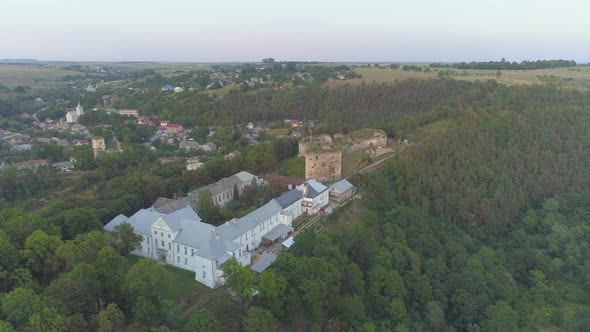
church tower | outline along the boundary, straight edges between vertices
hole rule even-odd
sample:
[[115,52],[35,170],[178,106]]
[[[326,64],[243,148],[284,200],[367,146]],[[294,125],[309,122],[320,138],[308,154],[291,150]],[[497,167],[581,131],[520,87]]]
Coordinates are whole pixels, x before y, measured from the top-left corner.
[[78,115],[79,116],[83,114],[84,114],[84,112],[83,108],[80,103],[79,101],[78,104],[76,107],[76,112]]

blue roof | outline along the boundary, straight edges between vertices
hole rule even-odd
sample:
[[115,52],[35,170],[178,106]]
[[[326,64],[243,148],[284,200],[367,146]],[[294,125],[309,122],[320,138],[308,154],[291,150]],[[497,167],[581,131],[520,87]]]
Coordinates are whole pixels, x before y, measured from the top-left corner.
[[165,85],[162,87],[162,90],[172,90],[173,88],[173,86],[169,84]]

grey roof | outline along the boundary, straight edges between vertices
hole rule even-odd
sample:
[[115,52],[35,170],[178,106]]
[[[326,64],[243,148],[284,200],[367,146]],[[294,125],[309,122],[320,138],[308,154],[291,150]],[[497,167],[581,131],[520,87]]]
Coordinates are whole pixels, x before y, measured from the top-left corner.
[[251,266],[252,270],[258,273],[262,273],[264,271],[272,264],[276,261],[277,257],[277,255],[273,253],[268,253],[263,256],[255,263]]
[[294,227],[288,226],[284,224],[279,224],[262,237],[271,241],[274,241],[284,235],[289,233],[289,232],[293,231]]
[[224,238],[229,240],[233,240],[239,237],[243,234],[257,226],[258,223],[268,219],[272,216],[281,212],[282,208],[275,200],[271,200],[266,204],[247,215],[239,219],[234,219],[225,223],[217,228],[218,233]]
[[153,205],[152,205],[157,212],[166,214],[171,213],[191,205],[190,204],[190,200],[185,197],[180,198],[176,200],[159,197]]
[[176,200],[163,197],[158,197],[154,203],[153,202],[152,207],[157,208],[173,202]]
[[123,223],[123,222],[127,222],[128,218],[125,216],[121,214],[120,214],[114,218],[108,223],[103,227],[103,230],[108,232],[112,232],[113,231],[115,227]]
[[314,180],[309,180],[306,182],[308,185],[308,191],[306,197],[310,198],[314,198],[321,194],[323,192],[328,189],[326,186]]
[[276,202],[284,209],[292,205],[298,201],[303,198],[303,193],[297,189],[293,189],[289,191],[276,198],[275,199]]
[[174,242],[180,244],[186,245],[196,249],[196,254],[207,259],[217,259],[221,264],[231,256],[231,253],[240,248],[240,244],[228,240],[221,237],[213,226],[202,222],[200,217],[188,206],[167,214],[158,212],[154,208],[142,209],[129,218],[120,214],[103,227],[103,230],[110,232],[118,225],[124,222],[128,223],[134,227],[136,233],[150,235],[151,231],[151,227],[160,217],[168,225],[173,232],[177,232]]
[[342,193],[350,189],[354,188],[354,187],[350,182],[345,179],[344,179],[332,184],[330,187],[330,191],[333,191],[334,189],[338,192]]
[[52,166],[56,168],[72,168],[74,167],[74,163],[71,161],[63,161],[65,162],[61,162],[53,163]]
[[213,196],[220,194],[224,192],[228,192],[233,190],[235,186],[239,186],[243,184],[248,184],[256,177],[248,172],[242,171],[231,176],[220,180],[213,184],[211,184],[193,191],[188,194],[191,198],[196,199],[198,198],[198,193],[204,190],[208,190],[211,194]]
[[128,218],[123,215],[119,215],[102,228],[106,231],[112,231],[114,227],[124,222],[126,222],[132,225],[137,233],[148,235],[151,233],[151,226],[158,218],[162,218],[173,231],[179,231],[181,227],[181,220],[184,219],[195,220],[200,222],[200,217],[189,207],[183,208],[168,214],[161,213],[152,208],[140,210]]
[[179,147],[182,148],[199,148],[200,146],[200,144],[198,142],[194,141],[190,141],[186,140],[188,141],[182,141],[179,143]]

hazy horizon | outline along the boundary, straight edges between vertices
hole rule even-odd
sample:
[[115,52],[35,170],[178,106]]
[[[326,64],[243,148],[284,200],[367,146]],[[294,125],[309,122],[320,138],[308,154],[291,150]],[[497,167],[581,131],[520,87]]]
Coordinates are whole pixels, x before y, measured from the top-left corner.
[[303,0],[294,5],[262,0],[246,2],[201,3],[183,0],[168,3],[136,0],[124,1],[104,0],[98,7],[91,2],[26,0],[2,5],[7,16],[0,22],[0,29],[10,32],[0,35],[0,59],[35,59],[43,61],[88,62],[181,62],[204,63],[255,62],[270,56],[279,61],[358,62],[448,62],[498,60],[503,57],[510,61],[546,59],[572,59],[580,63],[590,62],[590,33],[590,21],[585,16],[590,10],[590,3],[579,0],[550,1],[546,0],[532,1],[484,0],[480,1],[456,0],[441,1],[427,0],[408,2],[367,1],[343,6],[340,2]]

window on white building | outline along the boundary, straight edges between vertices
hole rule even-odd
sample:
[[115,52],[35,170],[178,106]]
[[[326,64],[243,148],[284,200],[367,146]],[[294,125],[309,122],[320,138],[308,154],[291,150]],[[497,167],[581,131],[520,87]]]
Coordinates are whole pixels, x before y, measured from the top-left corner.
[[239,249],[239,255],[241,258],[242,254],[242,249]]
[[181,257],[177,256],[177,263],[180,263],[180,258]]
[[154,234],[157,235],[157,231],[154,231]]
[[147,244],[150,244],[150,239],[151,238],[147,237]]
[[177,245],[177,252],[180,252],[180,247],[181,246]]
[[202,278],[205,279],[206,277],[206,273],[207,272],[203,271]]
[[187,265],[187,260],[188,262],[187,258],[185,258],[184,263],[184,265]]
[[149,254],[151,250],[150,249],[148,246],[148,254]]
[[161,245],[164,249],[165,246],[165,243],[162,239],[161,244]]
[[194,249],[191,249],[191,256],[194,256]]
[[254,237],[255,233],[255,229],[252,229],[251,232],[251,236]]
[[163,232],[160,232],[161,236],[163,237],[164,236]]
[[172,235],[168,234],[168,238],[171,238],[171,236]]
[[185,245],[184,250],[184,254],[187,255],[187,248]]
[[171,247],[171,243],[169,241],[169,247],[168,245],[170,251],[171,249],[172,251]]

